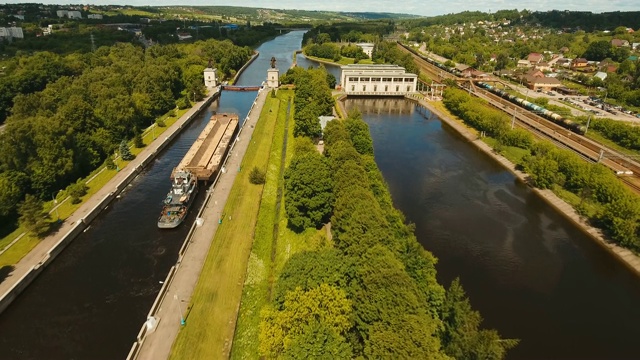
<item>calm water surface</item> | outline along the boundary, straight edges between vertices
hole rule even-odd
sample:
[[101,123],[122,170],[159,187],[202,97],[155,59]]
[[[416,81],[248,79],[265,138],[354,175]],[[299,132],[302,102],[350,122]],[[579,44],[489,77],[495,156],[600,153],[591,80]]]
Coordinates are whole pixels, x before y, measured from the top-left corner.
[[406,214],[408,220],[415,223],[417,239],[440,259],[437,268],[440,282],[448,285],[455,277],[460,277],[474,307],[479,310],[485,319],[484,326],[497,329],[504,337],[522,338],[520,345],[510,352],[510,359],[638,359],[637,336],[640,332],[640,282],[583,234],[488,157],[477,150],[427,112],[418,112],[415,106],[403,100],[382,99],[349,99],[346,108],[359,107],[363,112],[374,141],[376,161],[389,185],[396,206]]

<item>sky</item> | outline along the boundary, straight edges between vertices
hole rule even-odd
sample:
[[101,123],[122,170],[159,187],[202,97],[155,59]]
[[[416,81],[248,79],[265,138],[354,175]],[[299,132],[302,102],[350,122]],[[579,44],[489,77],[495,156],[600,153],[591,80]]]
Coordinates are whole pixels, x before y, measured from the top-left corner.
[[[614,11],[640,11],[640,0],[566,0],[562,1],[554,0],[449,0],[444,2],[419,0],[356,0],[352,1],[338,0],[324,0],[320,1],[306,0],[191,0],[184,1],[170,0],[133,0],[121,1],[115,0],[53,1],[41,0],[32,2],[51,4],[94,4],[98,5],[123,4],[137,6],[150,5],[154,6],[173,5],[221,5],[255,7],[279,9],[322,10],[335,11],[370,12],[384,12],[403,13],[427,16],[431,16],[468,11],[494,12],[502,9],[526,9],[534,11],[561,10],[590,11],[596,13]],[[31,2],[27,0],[9,0],[5,3],[18,3]]]

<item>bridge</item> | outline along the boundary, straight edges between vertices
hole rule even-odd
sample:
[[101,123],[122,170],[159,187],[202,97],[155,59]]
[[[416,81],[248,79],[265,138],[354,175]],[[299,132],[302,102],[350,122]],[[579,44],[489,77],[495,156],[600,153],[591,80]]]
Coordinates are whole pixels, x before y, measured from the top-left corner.
[[233,91],[257,91],[261,89],[261,86],[246,86],[226,85],[222,85],[222,90]]

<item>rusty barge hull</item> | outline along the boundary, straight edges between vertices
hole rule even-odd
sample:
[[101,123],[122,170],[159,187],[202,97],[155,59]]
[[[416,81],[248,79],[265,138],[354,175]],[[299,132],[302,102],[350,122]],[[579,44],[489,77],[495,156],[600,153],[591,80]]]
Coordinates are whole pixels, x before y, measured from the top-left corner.
[[211,181],[219,169],[229,148],[238,127],[239,119],[237,114],[222,113],[213,115],[209,122],[176,168],[172,172],[172,179],[175,173],[181,170],[191,171],[199,181]]

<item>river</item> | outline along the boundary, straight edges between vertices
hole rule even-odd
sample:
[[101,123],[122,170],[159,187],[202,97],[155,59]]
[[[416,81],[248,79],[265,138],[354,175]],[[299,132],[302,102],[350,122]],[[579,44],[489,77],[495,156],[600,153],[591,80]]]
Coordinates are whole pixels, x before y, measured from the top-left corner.
[[508,359],[627,359],[639,357],[635,339],[640,331],[640,284],[637,278],[573,225],[558,214],[511,174],[429,113],[419,113],[412,103],[399,99],[347,99],[346,109],[357,107],[362,111],[373,138],[376,161],[388,184],[395,204],[416,227],[416,235],[421,244],[439,258],[437,268],[439,281],[446,285],[459,276],[475,310],[479,310],[484,318],[483,326],[496,329],[505,337],[521,339],[521,343],[509,353]]
[[[640,330],[640,310],[635,306],[640,300],[640,282],[578,230],[515,180],[513,176],[446,127],[436,118],[429,120],[417,112],[415,106],[403,100],[385,99],[375,100],[347,100],[347,107],[360,107],[371,129],[377,162],[389,186],[396,205],[416,226],[416,234],[420,242],[440,259],[437,269],[440,281],[447,284],[455,277],[460,277],[474,307],[483,314],[485,327],[496,328],[503,336],[523,339],[521,344],[510,353],[509,359],[605,359],[636,358],[635,336]],[[213,111],[237,112],[244,120],[256,92],[223,92],[221,98],[194,120],[90,227],[68,247],[0,317],[0,359],[118,359],[126,356],[169,269],[176,262],[178,250],[193,218],[174,231],[159,231],[155,226],[163,197],[169,189],[169,175],[201,131]],[[275,56],[282,75],[291,65],[292,52],[300,47],[302,32],[293,32],[267,42],[258,48],[260,55],[237,80],[238,85],[258,85],[265,79],[270,57]],[[297,57],[301,66],[315,66],[313,62]],[[335,76],[338,68],[328,68]]]

